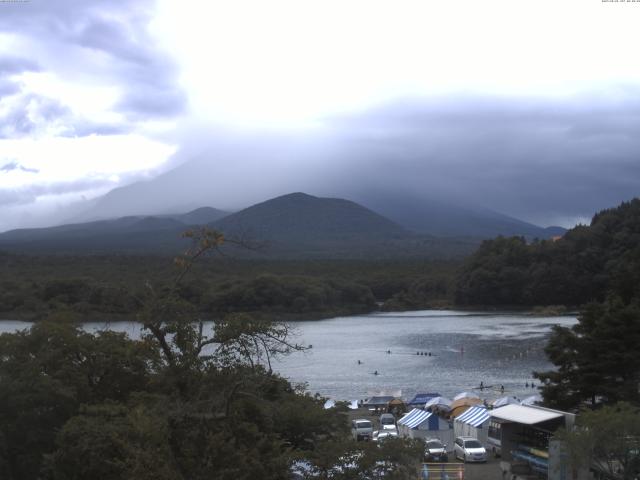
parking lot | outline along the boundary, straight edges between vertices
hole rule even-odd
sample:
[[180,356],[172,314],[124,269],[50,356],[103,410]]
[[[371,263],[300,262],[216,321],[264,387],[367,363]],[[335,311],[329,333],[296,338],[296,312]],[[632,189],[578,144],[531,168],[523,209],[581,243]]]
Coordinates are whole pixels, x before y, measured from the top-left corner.
[[[465,480],[503,480],[499,459],[491,458],[487,463],[468,463],[464,465],[465,470]],[[371,415],[371,413],[365,409],[358,409],[350,411],[348,416],[350,420],[357,418],[365,418],[374,424],[374,429],[379,429],[379,415]],[[458,460],[454,459],[451,453],[449,459],[450,457],[451,462],[459,462]]]
[[465,480],[502,480],[503,476],[499,464],[499,460],[491,459],[486,463],[482,464],[465,464]]

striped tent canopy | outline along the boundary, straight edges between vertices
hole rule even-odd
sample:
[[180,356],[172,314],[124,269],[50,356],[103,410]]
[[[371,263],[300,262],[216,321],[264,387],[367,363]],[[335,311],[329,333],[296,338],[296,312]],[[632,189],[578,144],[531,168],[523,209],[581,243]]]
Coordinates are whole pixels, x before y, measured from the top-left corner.
[[415,428],[421,424],[428,419],[433,413],[429,412],[419,409],[412,409],[411,411],[398,420],[398,424],[404,425],[411,429]]
[[485,407],[473,406],[456,418],[456,420],[470,425],[474,427],[478,427],[487,420],[489,419],[490,415],[488,411]]

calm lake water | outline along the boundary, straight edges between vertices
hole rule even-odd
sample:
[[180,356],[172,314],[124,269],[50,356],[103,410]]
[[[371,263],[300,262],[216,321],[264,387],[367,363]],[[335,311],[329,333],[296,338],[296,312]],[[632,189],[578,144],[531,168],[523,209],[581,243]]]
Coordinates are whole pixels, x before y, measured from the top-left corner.
[[[334,399],[358,399],[367,397],[380,390],[401,391],[403,396],[411,398],[415,392],[436,392],[449,397],[477,386],[482,380],[485,385],[495,385],[497,390],[484,391],[483,396],[490,399],[500,396],[499,387],[504,384],[505,394],[523,397],[537,393],[537,389],[525,388],[525,384],[532,381],[531,371],[551,369],[552,365],[546,360],[543,350],[553,325],[569,326],[577,322],[573,316],[541,317],[518,314],[505,314],[431,310],[396,313],[381,313],[316,321],[290,322],[295,329],[298,343],[314,346],[309,351],[292,355],[276,362],[273,368],[294,382],[307,382],[309,390]],[[85,323],[87,330],[109,329],[126,332],[134,338],[139,335],[140,325],[133,322],[106,323]],[[1,321],[0,332],[13,331],[30,326],[26,322]],[[418,352],[431,352],[431,356],[415,354]]]

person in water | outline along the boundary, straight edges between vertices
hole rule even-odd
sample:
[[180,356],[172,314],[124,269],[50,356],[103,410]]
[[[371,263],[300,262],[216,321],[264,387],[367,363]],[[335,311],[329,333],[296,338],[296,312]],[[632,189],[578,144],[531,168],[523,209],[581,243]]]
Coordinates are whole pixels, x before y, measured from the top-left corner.
[[374,375],[378,375],[378,371],[376,369],[374,372]]
[[357,363],[359,365],[362,363],[358,358]]
[[502,394],[503,392],[504,394],[504,390],[505,390],[503,385],[501,385],[500,389]]

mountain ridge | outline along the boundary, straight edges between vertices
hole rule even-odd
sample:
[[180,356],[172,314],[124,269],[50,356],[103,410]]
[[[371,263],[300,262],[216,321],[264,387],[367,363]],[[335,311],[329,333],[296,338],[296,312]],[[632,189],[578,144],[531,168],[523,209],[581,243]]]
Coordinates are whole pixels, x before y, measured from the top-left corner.
[[[274,258],[283,257],[341,258],[442,257],[458,256],[470,253],[479,242],[453,239],[440,240],[411,232],[381,215],[355,202],[338,198],[321,198],[298,192],[263,201],[233,214],[226,214],[205,224],[223,232],[226,236],[265,242],[266,247],[260,252],[247,252],[243,250],[233,250],[240,256],[266,255]],[[188,241],[180,236],[189,226],[184,222],[188,219],[210,220],[221,212],[210,207],[204,207],[185,214],[164,216],[132,216],[115,219],[37,229],[14,230],[0,235],[0,248],[12,251],[72,253],[159,253],[174,254],[184,249]]]

